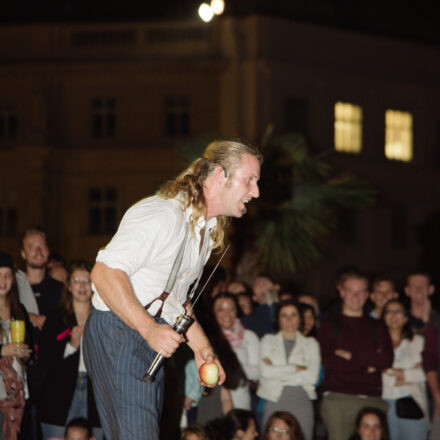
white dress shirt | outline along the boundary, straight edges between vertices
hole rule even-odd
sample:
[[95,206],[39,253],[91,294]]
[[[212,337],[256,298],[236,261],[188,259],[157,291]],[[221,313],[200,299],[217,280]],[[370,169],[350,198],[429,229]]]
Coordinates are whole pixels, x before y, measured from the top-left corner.
[[[144,306],[161,295],[165,288],[173,265],[185,236],[192,213],[192,207],[184,210],[182,203],[175,199],[166,200],[158,196],[153,196],[140,201],[127,210],[116,233],[106,247],[99,251],[96,261],[104,263],[108,267],[124,271],[129,278],[135,295],[139,302]],[[172,291],[164,303],[162,317],[169,323],[173,325],[179,315],[185,311],[182,305],[186,302],[189,288],[202,272],[204,266],[210,255],[212,243],[211,232],[216,224],[216,217],[206,221],[202,217],[196,226],[193,234],[190,228],[181,265]],[[93,285],[94,294],[92,299],[93,307],[105,311],[109,309]],[[153,317],[161,305],[161,301],[155,301],[148,310]],[[204,244],[207,248],[206,252],[200,252],[201,231],[205,227]]]

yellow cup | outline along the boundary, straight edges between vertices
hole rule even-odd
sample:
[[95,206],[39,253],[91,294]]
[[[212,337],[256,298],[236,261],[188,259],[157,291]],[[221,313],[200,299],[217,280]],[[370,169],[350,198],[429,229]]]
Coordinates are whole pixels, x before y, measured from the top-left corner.
[[11,339],[13,343],[24,343],[25,339],[25,322],[22,320],[12,320],[10,324],[11,335]]

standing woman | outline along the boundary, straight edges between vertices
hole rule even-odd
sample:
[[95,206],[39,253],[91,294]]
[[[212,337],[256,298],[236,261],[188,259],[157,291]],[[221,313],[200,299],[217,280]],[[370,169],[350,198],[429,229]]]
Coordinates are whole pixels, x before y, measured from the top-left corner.
[[229,293],[220,293],[214,299],[212,310],[219,328],[231,347],[247,377],[247,381],[243,384],[235,389],[231,390],[231,395],[234,407],[249,410],[251,409],[251,400],[249,388],[249,382],[259,380],[259,341],[257,335],[253,332],[244,328],[240,320],[237,315],[239,308],[236,296]]
[[[428,428],[428,407],[426,393],[426,377],[422,365],[422,353],[424,349],[424,338],[420,335],[414,335],[410,324],[408,310],[400,300],[392,299],[385,305],[382,315],[391,337],[394,351],[394,357],[393,366],[382,374],[382,396],[389,404],[387,415],[388,424],[391,440],[411,440],[426,439]],[[407,418],[402,417],[404,410],[411,408],[411,413],[406,414]]]
[[275,322],[279,330],[278,333],[265,335],[261,341],[260,354],[260,383],[257,394],[265,400],[263,415],[263,426],[274,411],[286,411],[292,413],[298,421],[306,440],[312,440],[314,418],[312,400],[316,399],[315,385],[318,379],[321,363],[319,346],[315,338],[303,336],[300,331],[301,323],[301,318],[298,304],[293,300],[289,299],[279,303],[275,317]]
[[251,331],[244,329],[240,321],[237,317],[238,304],[235,295],[228,293],[221,293],[214,297],[211,307],[211,313],[202,325],[226,373],[226,379],[222,386],[216,387],[211,391],[209,396],[203,396],[198,405],[197,418],[198,423],[205,424],[209,421],[220,416],[233,408],[251,410],[251,396],[249,387],[251,379],[255,381],[259,378],[259,341],[257,336]]
[[[19,432],[25,401],[28,397],[28,391],[26,375],[26,360],[30,358],[31,334],[31,327],[27,313],[23,305],[19,301],[17,288],[13,268],[12,258],[8,254],[0,253],[0,372],[0,376],[2,396],[0,402],[0,439],[4,435],[5,440],[15,440]],[[25,322],[25,344],[11,343],[10,320],[21,320]]]
[[88,419],[93,427],[94,436],[99,440],[103,438],[103,432],[100,426],[90,381],[88,377],[84,363],[81,345],[83,329],[90,312],[92,292],[90,274],[91,268],[85,261],[76,261],[70,265],[65,285],[62,294],[61,305],[48,316],[42,331],[39,350],[39,360],[45,375],[44,391],[39,402],[39,417],[41,422],[44,440],[52,437],[63,438],[65,425],[73,418],[82,417]]

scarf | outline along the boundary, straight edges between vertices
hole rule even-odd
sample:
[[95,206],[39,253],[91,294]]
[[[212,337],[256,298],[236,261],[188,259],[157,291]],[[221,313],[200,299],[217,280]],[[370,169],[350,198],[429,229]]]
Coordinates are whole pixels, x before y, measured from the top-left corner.
[[229,329],[222,329],[223,332],[232,347],[232,348],[236,349],[241,347],[243,342],[244,336],[244,328],[241,322],[238,318],[236,318],[231,328]]

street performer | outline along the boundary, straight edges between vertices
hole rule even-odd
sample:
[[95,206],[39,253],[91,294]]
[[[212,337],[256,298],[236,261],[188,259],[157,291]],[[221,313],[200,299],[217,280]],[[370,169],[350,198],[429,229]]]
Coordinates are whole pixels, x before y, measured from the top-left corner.
[[[127,210],[117,232],[105,248],[99,251],[91,276],[94,285],[93,308],[84,330],[83,341],[84,361],[92,382],[101,422],[106,438],[110,440],[159,439],[159,420],[163,402],[163,372],[161,367],[153,382],[144,382],[143,376],[157,353],[169,358],[185,339],[172,328],[179,315],[189,310],[194,289],[189,292],[190,286],[197,283],[212,250],[223,248],[223,241],[228,217],[242,217],[246,212],[246,203],[259,196],[258,182],[262,157],[257,148],[235,141],[214,141],[206,148],[205,152],[174,180],[165,184],[154,196],[143,199]],[[216,362],[220,372],[219,385],[225,381],[225,373],[200,325],[195,320],[185,334],[188,345],[193,351],[197,368],[206,363]],[[177,273],[170,289],[170,274],[177,265]]]

